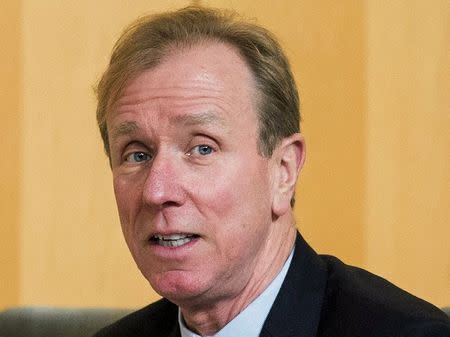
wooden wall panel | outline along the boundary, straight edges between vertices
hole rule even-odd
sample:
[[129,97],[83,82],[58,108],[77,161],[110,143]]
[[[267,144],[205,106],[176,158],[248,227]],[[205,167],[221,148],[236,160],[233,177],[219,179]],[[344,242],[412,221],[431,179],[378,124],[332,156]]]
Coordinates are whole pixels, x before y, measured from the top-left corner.
[[19,279],[19,231],[20,225],[19,188],[21,173],[21,136],[20,85],[20,51],[21,43],[20,20],[21,3],[13,0],[5,0],[0,3],[0,40],[2,44],[0,51],[0,100],[1,104],[0,115],[1,130],[0,137],[1,150],[0,155],[0,290],[0,308],[16,305],[18,301],[20,288]]
[[367,207],[367,264],[370,269],[385,276],[415,294],[441,306],[450,305],[450,210],[449,206],[450,196],[450,59],[449,54],[450,28],[450,7],[447,1],[411,1],[369,1],[367,6],[368,46],[367,88],[368,92]]

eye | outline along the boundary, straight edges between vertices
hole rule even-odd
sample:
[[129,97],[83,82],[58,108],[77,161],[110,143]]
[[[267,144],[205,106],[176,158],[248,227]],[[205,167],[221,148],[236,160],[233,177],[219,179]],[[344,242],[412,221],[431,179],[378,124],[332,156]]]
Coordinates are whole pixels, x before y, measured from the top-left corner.
[[134,163],[138,163],[150,160],[151,159],[150,155],[144,152],[132,152],[134,153],[130,153],[125,159],[125,161]]
[[193,155],[197,154],[201,156],[205,156],[209,155],[214,152],[214,150],[211,146],[203,144],[199,145],[198,145],[192,148],[188,154],[190,155],[195,154]]

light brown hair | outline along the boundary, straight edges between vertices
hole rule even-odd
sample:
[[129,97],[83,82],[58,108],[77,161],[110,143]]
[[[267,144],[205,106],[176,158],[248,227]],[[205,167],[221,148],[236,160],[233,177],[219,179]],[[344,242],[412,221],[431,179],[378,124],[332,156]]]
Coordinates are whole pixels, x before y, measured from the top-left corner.
[[244,21],[235,12],[199,7],[188,7],[176,11],[142,17],[126,29],[114,47],[109,65],[97,85],[97,120],[106,153],[110,156],[106,120],[108,111],[118,98],[129,79],[158,65],[171,50],[191,46],[208,41],[225,43],[234,46],[247,63],[255,79],[258,91],[259,137],[258,145],[260,154],[269,158],[278,143],[284,138],[298,132],[300,122],[298,93],[288,61],[275,37],[267,30],[255,24]]

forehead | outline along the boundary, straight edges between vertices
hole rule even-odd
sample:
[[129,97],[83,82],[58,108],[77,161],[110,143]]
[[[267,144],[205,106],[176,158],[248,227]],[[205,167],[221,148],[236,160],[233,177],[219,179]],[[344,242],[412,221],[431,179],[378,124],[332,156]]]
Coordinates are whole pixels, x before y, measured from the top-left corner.
[[169,101],[174,105],[186,106],[195,105],[197,101],[205,103],[219,103],[229,110],[236,110],[237,106],[227,108],[227,105],[240,105],[239,110],[251,110],[255,113],[256,100],[257,99],[255,81],[249,68],[235,47],[227,44],[214,42],[203,42],[192,46],[180,48],[171,48],[159,64],[155,67],[142,72],[127,82],[121,94],[110,110],[112,114],[119,114],[126,111],[130,108],[145,104],[145,102],[160,102]]

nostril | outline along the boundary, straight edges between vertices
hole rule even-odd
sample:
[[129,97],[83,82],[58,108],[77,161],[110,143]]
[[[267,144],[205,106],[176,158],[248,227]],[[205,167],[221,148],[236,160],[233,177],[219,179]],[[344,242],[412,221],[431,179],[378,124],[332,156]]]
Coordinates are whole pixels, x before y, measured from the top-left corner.
[[177,202],[173,201],[167,201],[163,203],[162,206],[163,208],[168,207],[176,207],[180,205]]

